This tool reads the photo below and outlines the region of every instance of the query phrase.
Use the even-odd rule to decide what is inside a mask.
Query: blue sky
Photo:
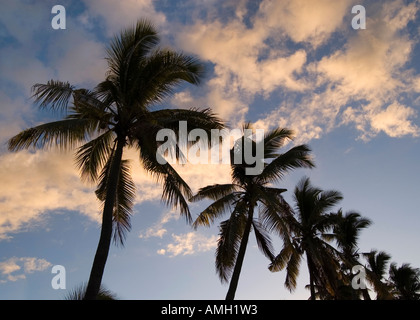
[[[296,136],[294,144],[307,143],[313,151],[316,169],[298,170],[286,176],[280,186],[288,189],[285,198],[292,204],[292,189],[304,174],[311,177],[313,184],[322,188],[340,190],[345,198],[336,209],[355,210],[373,221],[373,225],[362,233],[359,245],[362,253],[373,248],[388,252],[399,265],[406,262],[420,268],[420,258],[415,247],[419,240],[420,213],[418,206],[420,171],[420,62],[420,1],[383,1],[319,0],[251,1],[243,0],[215,1],[128,0],[119,2],[108,0],[60,1],[66,9],[66,30],[54,30],[51,26],[53,1],[5,0],[0,15],[0,299],[62,299],[67,292],[87,280],[99,236],[99,204],[94,195],[94,187],[80,182],[71,153],[36,150],[9,153],[5,144],[10,137],[28,127],[54,119],[55,115],[39,111],[30,99],[30,86],[53,79],[68,81],[77,86],[90,88],[103,79],[106,71],[105,48],[111,37],[140,18],[149,18],[161,32],[162,44],[196,56],[206,64],[207,76],[199,87],[183,86],[165,102],[165,107],[210,107],[234,129],[249,120],[264,131],[278,126],[294,129]],[[112,246],[102,283],[122,299],[224,299],[227,289],[216,276],[214,265],[214,254],[218,231],[217,225],[195,231],[174,211],[160,203],[161,187],[140,168],[133,151],[127,151],[125,157],[130,159],[138,194],[132,220],[132,229],[123,248]],[[310,294],[304,287],[308,282],[306,266],[302,264],[297,290],[291,294],[283,287],[285,272],[270,273],[267,268],[269,262],[259,251],[251,235],[236,297],[240,299],[306,299]],[[205,185],[229,181],[229,168],[224,165],[186,165],[179,171],[195,192]],[[366,9],[366,30],[353,30],[351,7],[361,3]],[[66,290],[54,290],[51,285],[53,265],[63,265],[66,270]],[[205,206],[206,202],[190,204],[193,215],[197,215]],[[273,236],[276,250],[281,250],[281,242]]]

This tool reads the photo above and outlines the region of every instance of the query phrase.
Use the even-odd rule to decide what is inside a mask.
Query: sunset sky
[[[169,108],[209,107],[233,128],[240,128],[245,121],[251,121],[256,128],[267,130],[280,126],[294,130],[296,139],[284,148],[303,143],[310,145],[316,166],[313,170],[300,169],[288,175],[278,187],[287,188],[285,198],[291,205],[294,186],[304,176],[309,176],[314,186],[342,191],[344,199],[336,209],[355,210],[373,221],[372,226],[363,231],[359,244],[361,253],[375,249],[387,251],[398,265],[406,262],[420,268],[420,205],[420,1],[306,0],[204,0],[156,0],[65,0],[59,1],[3,0],[0,12],[0,299],[62,299],[67,293],[88,279],[100,232],[100,205],[94,194],[95,187],[81,182],[72,154],[54,150],[31,150],[12,153],[7,150],[7,140],[23,129],[56,119],[58,115],[39,110],[31,98],[31,86],[52,79],[68,81],[76,87],[91,88],[104,79],[106,71],[105,48],[114,35],[143,17],[151,20],[160,32],[162,47],[170,47],[197,57],[206,65],[206,76],[198,87],[183,85],[161,106]],[[130,160],[137,191],[131,230],[124,248],[112,246],[102,283],[121,299],[224,299],[228,287],[220,282],[215,272],[214,255],[219,225],[194,231],[177,212],[160,202],[162,187],[141,169],[134,150],[128,150],[123,156]],[[252,234],[236,294],[236,299],[308,299],[306,262],[302,263],[296,292],[291,293],[284,288],[285,272],[272,273],[267,269],[269,261],[258,249]],[[212,164],[179,166],[180,173],[195,192],[205,185],[230,182],[229,166]],[[66,30],[53,30],[51,9],[58,3],[66,8]],[[67,290],[52,289],[53,265],[65,266]],[[363,5],[366,9],[366,29],[352,29],[353,5]],[[208,203],[204,202],[192,203],[190,208],[195,218]],[[281,241],[273,235],[276,252],[281,250]]]

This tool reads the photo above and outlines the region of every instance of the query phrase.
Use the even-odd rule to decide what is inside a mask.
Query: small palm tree
[[[372,250],[368,253],[363,254],[367,262],[365,270],[367,279],[373,287],[373,288],[376,293],[376,300],[392,300],[393,298],[390,286],[385,279],[386,274],[388,269],[388,265],[391,258],[390,255],[383,251]]]
[[[230,300],[234,299],[251,229],[253,229],[259,248],[271,261],[274,257],[269,232],[274,230],[282,236],[286,236],[287,232],[283,218],[290,213],[290,208],[283,198],[282,193],[287,190],[270,186],[270,184],[280,181],[287,172],[299,168],[312,168],[314,165],[309,155],[310,149],[305,145],[296,146],[284,153],[278,153],[279,149],[284,145],[285,141],[292,139],[292,131],[285,129],[276,129],[267,133],[262,141],[251,143],[255,148],[257,143],[262,143],[264,148],[264,164],[263,171],[257,175],[246,175],[246,169],[255,165],[242,163],[236,164],[232,162],[231,166],[232,184],[216,184],[201,188],[191,201],[197,201],[207,198],[215,201],[201,212],[193,224],[195,228],[201,225],[208,226],[226,212],[230,212],[230,217],[220,223],[220,230],[216,253],[216,270],[222,282],[231,282],[225,299]],[[236,152],[243,153],[244,142],[246,138],[243,137],[236,142],[231,152],[231,160]],[[254,214],[256,206],[259,206],[259,215],[257,219]],[[243,129],[250,129],[251,127],[248,123]]]
[[[283,248],[270,265],[269,269],[274,272],[282,270],[286,267],[286,275],[285,286],[292,292],[296,287],[300,264],[305,254],[309,273],[310,282],[309,284],[311,295],[310,299],[315,300],[317,294],[314,288],[318,288],[318,295],[333,297],[337,291],[337,286],[336,281],[339,268],[339,252],[328,243],[332,239],[330,232],[334,225],[334,217],[326,212],[338,203],[342,198],[341,192],[335,190],[325,191],[319,188],[312,186],[309,178],[303,178],[294,189],[295,212],[293,216],[288,216],[287,221],[288,227],[291,231],[291,239],[283,238]],[[326,292],[320,292],[320,290],[326,290]]]
[[[85,295],[85,299],[95,299],[98,294],[112,238],[118,243],[123,244],[126,232],[130,229],[130,215],[132,211],[135,194],[135,186],[130,174],[128,161],[122,159],[124,147],[136,147],[143,167],[163,183],[162,200],[178,208],[189,222],[191,218],[186,199],[192,195],[190,188],[169,163],[161,164],[156,157],[157,149],[161,143],[156,140],[156,133],[163,128],[173,129],[178,132],[179,121],[188,121],[189,130],[196,128],[204,129],[210,134],[210,129],[220,129],[224,127],[221,121],[208,110],[163,109],[158,107],[179,83],[186,82],[195,85],[199,84],[203,74],[202,64],[194,58],[172,50],[158,48],[159,36],[152,24],[145,20],[140,20],[134,27],[124,30],[112,40],[107,52],[108,71],[106,79],[100,83],[92,90],[78,89],[66,82],[52,80],[45,84],[37,84],[33,86],[35,101],[42,107],[55,111],[60,110],[67,114],[63,120],[43,124],[23,131],[9,140],[9,149],[15,151],[31,147],[44,148],[56,145],[64,149],[73,149],[77,146],[76,159],[82,178],[98,184],[96,194],[103,204],[102,227],[99,241]],[[176,156],[183,156],[177,148]]]
[[[358,212],[352,211],[343,213],[341,208],[337,213],[332,215],[334,220],[333,233],[332,237],[335,239],[337,246],[340,252],[342,263],[342,269],[349,278],[344,284],[345,286],[343,292],[347,293],[346,298],[350,299],[355,296],[353,291],[348,289],[348,285],[351,281],[353,277],[351,270],[356,265],[361,265],[358,259],[359,258],[358,247],[358,242],[361,231],[371,225],[371,220],[362,217]],[[361,289],[361,292],[365,300],[371,300],[367,289]]]
[[[395,299],[400,300],[420,300],[420,269],[411,267],[409,263],[404,263],[401,267],[397,267],[397,263],[391,263],[389,271],[389,282],[392,286]]]

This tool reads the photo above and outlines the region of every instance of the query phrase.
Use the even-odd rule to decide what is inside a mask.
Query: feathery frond
[[[38,126],[27,129],[12,137],[8,142],[8,147],[10,151],[17,151],[30,148],[30,147],[37,148],[49,148],[53,146],[57,146],[61,149],[70,149],[85,141],[89,138],[89,134],[93,131],[92,121],[88,119],[66,119],[58,121],[42,124]]]
[[[112,222],[113,220],[113,239],[115,244],[125,245],[124,244],[126,233],[131,230],[131,225],[130,220],[133,206],[136,195],[135,191],[136,191],[135,185],[130,173],[129,160],[122,160],[121,162],[119,176],[117,184],[117,190],[115,198]],[[96,193],[97,196],[100,201],[105,202],[108,188],[109,188],[110,168],[112,162],[113,156],[111,156],[104,167],[99,179],[100,181]]]
[[[49,108],[54,111],[66,111],[68,104],[73,92],[74,87],[67,82],[58,81],[54,80],[50,80],[45,84],[35,84],[32,88],[33,95],[32,96],[37,104],[42,108]]]

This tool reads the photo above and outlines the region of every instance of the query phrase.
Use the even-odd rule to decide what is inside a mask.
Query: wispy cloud
[[[217,236],[213,236],[207,237],[199,233],[195,232],[188,232],[190,233],[181,234],[177,235],[172,233],[172,238],[173,242],[167,244],[165,248],[162,248],[157,251],[158,254],[163,255],[167,255],[170,257],[174,257],[180,255],[190,255],[201,252],[205,252],[211,250],[215,248],[217,244]]]
[[[31,257],[12,257],[0,263],[0,272],[1,276],[0,283],[4,283],[8,281],[16,281],[20,279],[25,279],[27,274],[31,274],[35,272],[43,271],[50,267],[52,264],[46,260],[41,258]]]
[[[157,223],[156,223],[143,232],[140,232],[139,237],[139,238],[143,239],[147,239],[153,237],[157,237],[161,238],[167,233],[167,229],[164,226],[172,220],[176,220],[179,219],[179,213],[173,210],[169,210],[168,212],[164,213]]]

